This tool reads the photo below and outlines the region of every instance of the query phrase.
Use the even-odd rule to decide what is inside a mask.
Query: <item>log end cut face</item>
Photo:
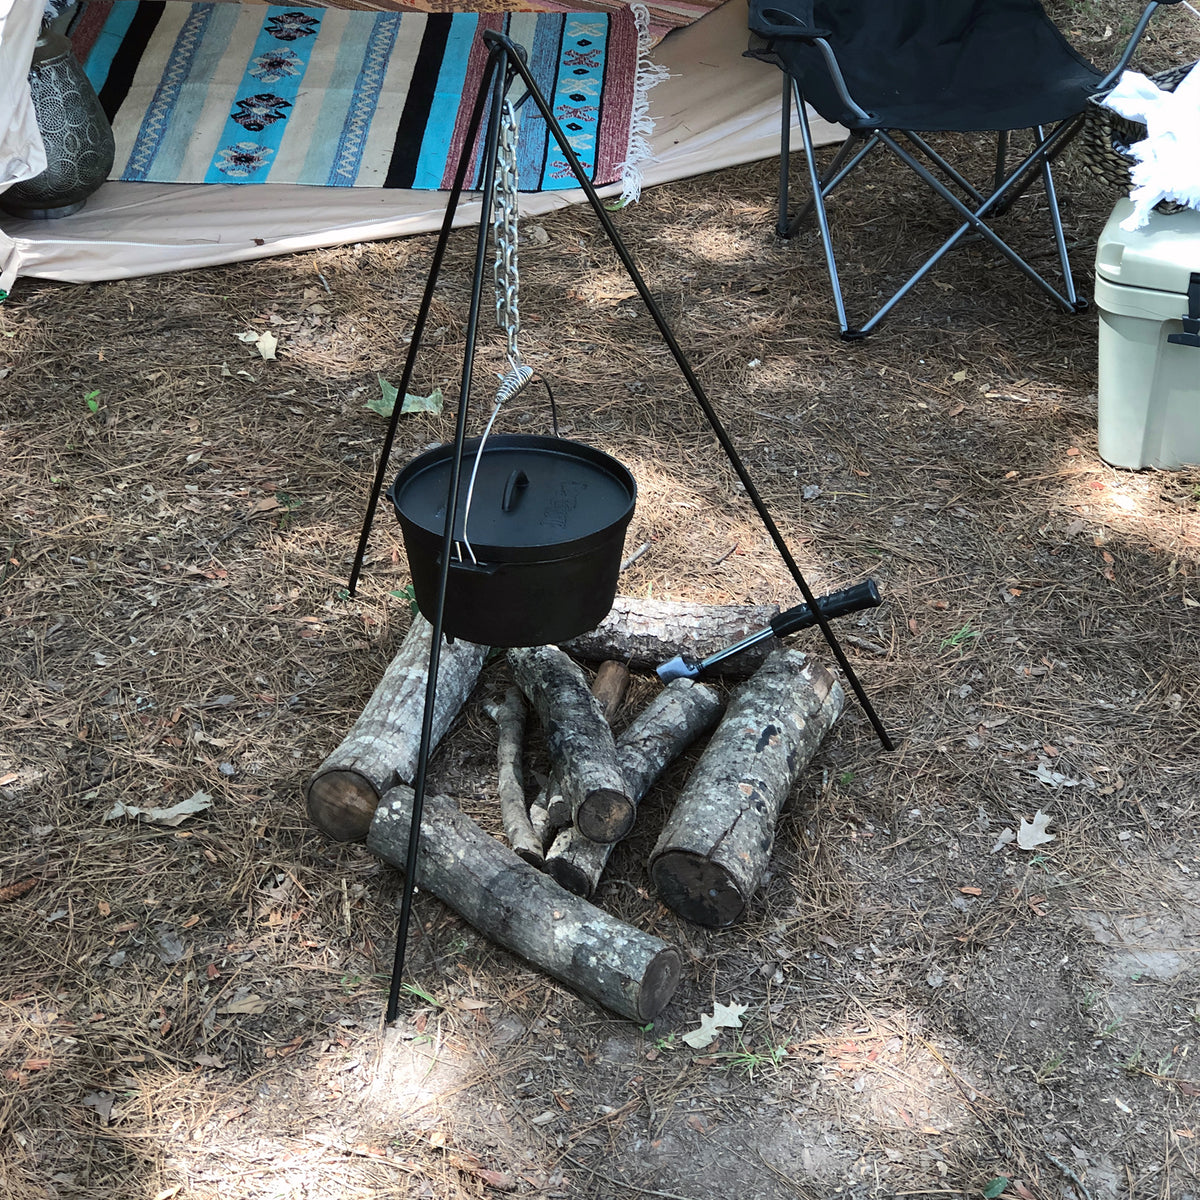
[[[306,805],[309,818],[325,835],[336,841],[348,841],[361,842],[366,840],[378,803],[378,794],[368,780],[359,772],[352,770],[330,770],[313,778],[309,783],[306,792]]]
[[[574,895],[587,899],[591,897],[593,890],[593,881],[587,872],[575,863],[563,857],[551,857],[545,861],[545,870],[558,884]]]
[[[610,844],[620,840],[631,830],[637,809],[629,796],[612,788],[598,788],[589,791],[575,815],[575,823],[582,835],[592,841],[605,844]]]
[[[653,883],[662,901],[684,919],[702,926],[720,928],[733,924],[744,912],[747,900],[725,868],[702,855],[681,849],[667,849],[654,859],[651,869]]]
[[[638,998],[638,1020],[647,1023],[652,1022],[666,1006],[674,995],[681,976],[681,958],[677,950],[668,946],[655,955],[646,968]]]

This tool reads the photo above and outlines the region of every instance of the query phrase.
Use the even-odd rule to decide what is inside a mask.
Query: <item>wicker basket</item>
[[[1144,138],[1146,133],[1145,125],[1122,116],[1102,104],[1098,98],[1090,102],[1084,125],[1075,143],[1075,151],[1088,171],[1116,191],[1128,194],[1131,188],[1130,169],[1137,161],[1129,151],[1130,145]],[[1179,66],[1148,76],[1162,91],[1172,92],[1197,64],[1193,63]],[[1155,206],[1156,211],[1167,213],[1180,212],[1185,206],[1165,200]]]

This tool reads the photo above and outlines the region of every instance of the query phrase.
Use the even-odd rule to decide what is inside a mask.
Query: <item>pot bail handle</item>
[[[524,470],[518,467],[513,470],[506,481],[503,491],[501,503],[501,510],[506,513],[512,511],[529,485],[529,479]]]

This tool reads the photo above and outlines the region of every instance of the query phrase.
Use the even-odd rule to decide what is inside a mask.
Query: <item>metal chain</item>
[[[519,200],[518,196],[517,127],[515,108],[510,98],[506,97],[500,114],[499,139],[493,187],[492,228],[495,252],[494,275],[497,325],[506,332],[509,370],[501,376],[492,411],[477,449],[468,482],[464,507],[462,541],[455,544],[459,561],[477,562],[467,528],[477,477],[485,446],[502,405],[522,391],[533,376],[533,369],[522,362],[517,339],[520,327],[519,306],[518,235]]]
[[[501,114],[497,160],[493,191],[493,234],[495,249],[494,269],[497,325],[506,332],[509,371],[502,379],[497,398],[498,405],[510,399],[525,387],[534,372],[522,362],[517,338],[520,328],[519,304],[518,223],[519,210],[517,148],[518,131],[515,109],[510,98],[505,98]]]

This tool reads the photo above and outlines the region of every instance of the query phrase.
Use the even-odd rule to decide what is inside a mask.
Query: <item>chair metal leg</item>
[[[999,191],[1006,176],[1006,165],[1009,140],[1009,131],[1003,130],[998,132],[997,139],[997,148],[995,168],[993,179],[993,194]]]
[[[784,73],[781,105],[782,119],[780,143],[781,147],[778,189],[778,210],[776,232],[779,237],[784,238],[788,237],[788,209],[791,117],[791,82],[789,77]]]
[[[878,140],[851,133],[840,146],[826,172],[820,179],[820,191],[823,197],[827,197],[844,181],[875,146]],[[790,239],[815,211],[815,200],[810,197],[792,218],[782,236]],[[813,196],[817,193],[814,187]]]
[[[815,150],[810,125],[802,96],[797,94],[799,109],[798,113],[812,191],[811,204],[815,212],[825,254],[839,328],[843,338],[857,335],[857,331],[851,331],[848,323],[825,204],[825,186],[822,182],[815,158]]]
[[[922,137],[911,131],[897,131],[974,204],[972,208],[888,131],[851,132],[823,176],[818,168],[806,104],[796,81],[785,75],[777,231],[780,237],[791,237],[808,217],[815,214],[825,255],[840,334],[847,341],[868,335],[956,244],[972,231],[988,241],[1034,283],[1067,311],[1078,312],[1087,306],[1076,294],[1050,163],[1078,131],[1081,120],[1065,120],[1046,137],[1041,126],[1035,130],[1035,148],[1011,171],[1007,168],[1010,147],[1008,131],[998,133],[992,195],[985,196]],[[856,328],[849,325],[825,200],[878,144],[887,147],[965,220],[868,320]],[[1064,296],[983,220],[1002,213],[1040,176],[1046,190],[1056,248],[1064,279]],[[787,216],[792,102],[797,106],[812,195],[789,222]]]
[[[904,136],[920,149],[922,153],[942,171],[944,175],[955,183],[977,204],[982,204],[987,197],[981,192],[942,156],[924,139],[912,131],[904,131]]]
[[[995,194],[976,210],[971,210],[925,167],[887,134],[881,135],[883,141],[965,219],[965,223],[936,253],[926,266],[940,259],[971,228],[985,238],[1029,278],[1066,309],[1073,310],[1073,302],[1064,297],[997,234],[989,226],[982,218],[999,201],[1001,194]]]
[[[1066,297],[1046,280],[982,220],[1008,199],[1010,190],[1020,181],[1022,188],[1029,186],[1024,177],[1031,172],[1035,178],[1039,170],[1048,166],[1049,153],[1064,135],[1065,123],[1047,138],[1039,139],[1039,144],[1002,182],[1000,188],[975,209],[970,209],[918,160],[886,133],[878,132],[879,139],[964,218],[964,222],[918,269],[860,329],[863,336],[873,331],[894,306],[971,230],[985,238],[1031,280],[1069,312],[1080,311],[1072,279],[1067,275]],[[1060,244],[1060,261],[1066,261],[1065,236]],[[1061,232],[1061,220],[1055,219],[1056,236]],[[1053,212],[1057,219],[1057,204]]]
[[[1084,311],[1087,307],[1087,301],[1081,302],[1076,292],[1066,244],[1051,165],[1049,159],[1042,159],[1042,176],[1052,225],[1067,297],[1075,311]],[[1042,127],[1038,126],[1035,132],[1039,142],[1044,141]]]

